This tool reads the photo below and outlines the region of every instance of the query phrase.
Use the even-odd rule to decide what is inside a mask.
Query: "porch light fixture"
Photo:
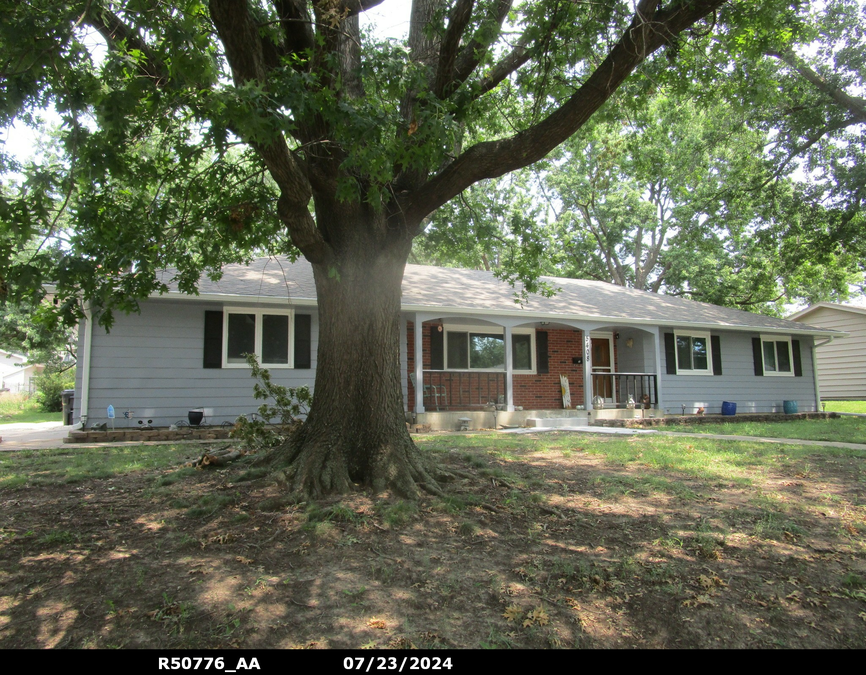
[[[551,323],[548,321],[542,321],[541,320],[540,325],[545,326],[549,325]]]
[[[614,334],[614,338],[615,340],[619,340],[620,339],[620,335],[619,332],[615,332]]]

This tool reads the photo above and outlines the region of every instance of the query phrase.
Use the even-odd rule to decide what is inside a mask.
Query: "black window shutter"
[[[675,338],[673,333],[665,333],[664,336],[665,348],[666,370],[667,374],[677,374],[676,361],[676,355]]]
[[[444,331],[441,325],[430,325],[430,344],[431,370],[444,370]]]
[[[762,346],[762,342],[760,338],[752,338],[754,369],[755,376],[763,376]]]
[[[205,311],[204,332],[203,368],[221,368],[222,362],[223,326],[223,311]]]
[[[794,375],[798,377],[803,376],[800,347],[800,340],[792,340],[791,345],[793,354],[792,354],[794,370]]]
[[[713,335],[711,338],[713,373],[714,376],[722,375],[722,365],[720,343],[720,336]]]
[[[539,374],[545,374],[549,373],[548,333],[545,331],[536,331],[536,372]]]
[[[311,315],[297,314],[295,316],[294,341],[294,369],[311,369]]]

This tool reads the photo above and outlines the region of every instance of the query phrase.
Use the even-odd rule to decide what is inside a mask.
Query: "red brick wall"
[[[549,374],[513,374],[513,393],[514,405],[529,409],[562,409],[562,402],[559,375],[565,375],[569,378],[572,406],[584,405],[583,384],[583,365],[572,364],[572,357],[583,357],[583,333],[578,330],[548,330]],[[424,358],[423,369],[430,369],[430,326],[440,322],[425,322],[423,326],[422,351]],[[414,372],[414,324],[408,321],[407,330],[407,346],[408,368],[410,373]],[[479,401],[479,394],[476,387],[469,392],[468,381],[464,384],[464,400]],[[408,407],[410,411],[414,410],[415,394],[410,380],[408,396]],[[434,399],[428,395],[425,400],[425,406],[430,410],[434,409]],[[431,381],[435,384],[440,383],[435,374]],[[454,386],[454,380],[449,380],[446,386]],[[480,395],[482,399],[487,395],[483,389]],[[457,397],[457,391],[452,391],[452,396]]]
[[[525,409],[562,409],[562,399],[559,375],[568,377],[572,406],[584,405],[583,386],[583,365],[572,364],[572,357],[583,357],[583,333],[578,330],[547,330],[548,338],[549,373],[534,375],[513,375],[513,397],[515,406],[521,406]]]

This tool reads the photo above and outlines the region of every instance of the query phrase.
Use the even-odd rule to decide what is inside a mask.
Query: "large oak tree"
[[[540,160],[580,129],[637,67],[663,50],[675,69],[692,33],[702,36],[728,22],[772,26],[771,5],[703,0],[586,3],[569,0],[414,0],[407,43],[401,44],[361,33],[359,15],[382,0],[183,0],[172,4],[133,0],[3,2],[0,35],[1,122],[32,121],[42,106],[53,105],[65,121],[53,161],[27,169],[4,159],[6,169],[18,169],[23,177],[0,192],[4,259],[37,236],[67,238],[59,264],[48,265],[38,251],[23,263],[2,265],[4,290],[12,297],[50,278],[58,283],[61,312],[76,313],[78,292],[110,321],[111,309],[135,309],[135,299],[162,288],[155,271],[172,264],[182,289],[193,290],[201,273],[261,251],[299,252],[312,264],[318,293],[320,328],[314,405],[302,430],[280,451],[290,492],[310,496],[350,490],[356,485],[413,496],[420,487],[438,492],[435,476],[415,448],[404,426],[398,354],[401,280],[412,243],[430,214],[480,180],[498,177]],[[85,32],[94,30],[108,49],[103,60],[95,60]],[[500,111],[516,102],[523,115],[503,125]]]

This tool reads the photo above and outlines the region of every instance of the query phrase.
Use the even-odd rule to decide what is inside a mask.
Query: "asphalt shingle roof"
[[[486,314],[531,315],[535,319],[609,320],[613,323],[637,322],[668,326],[699,326],[751,330],[787,331],[817,335],[835,335],[835,331],[805,324],[689,300],[622,287],[603,282],[550,277],[542,278],[558,291],[551,299],[534,294],[521,304],[515,303],[515,289],[495,277],[492,272],[414,265],[409,264],[405,271],[403,285],[403,309],[410,311],[435,311],[447,309],[457,313],[471,314],[473,310]],[[203,295],[220,295],[242,300],[285,298],[289,300],[315,300],[316,295],[311,264],[302,258],[293,263],[284,258],[258,258],[249,265],[229,265],[223,268],[223,276],[218,282],[203,278],[198,291]]]

